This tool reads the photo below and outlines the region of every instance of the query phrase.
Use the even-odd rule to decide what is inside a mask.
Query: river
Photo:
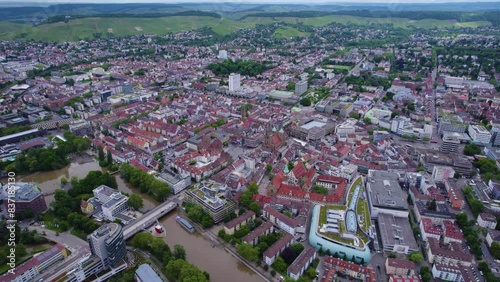
[[[60,182],[63,177],[69,181],[72,177],[83,178],[91,171],[105,171],[97,162],[93,161],[94,162],[82,163],[84,164],[73,163],[61,169],[57,170],[37,173],[19,178],[19,181],[37,183],[43,193],[51,193],[60,188]],[[124,181],[117,173],[115,178],[118,186],[118,190],[130,194],[135,193],[140,195],[143,199],[143,203],[144,205],[143,210],[147,211],[155,207],[157,203],[153,198],[146,194],[139,193],[141,192]],[[54,199],[54,195],[44,197],[48,206]]]
[[[211,246],[211,242],[207,240],[201,235],[197,233],[191,234],[181,227],[175,220],[176,212],[172,213],[162,218],[160,221],[166,230],[166,236],[164,239],[169,245],[172,250],[175,244],[183,245],[186,251],[188,261],[210,274],[210,280],[214,282],[232,281],[245,282],[263,282],[262,278],[232,255],[224,250]],[[49,193],[53,192],[60,187],[60,181],[63,176],[69,180],[74,176],[80,178],[84,178],[88,172],[94,170],[103,171],[96,161],[82,164],[73,163],[66,167],[58,170],[38,173],[22,177],[17,181],[32,182],[37,183],[40,189],[45,193]],[[143,198],[144,205],[143,210],[149,210],[155,207],[158,203],[148,195],[139,193],[139,190],[124,182],[120,176],[116,173],[116,179],[119,190],[130,194],[135,193],[139,195]],[[48,206],[54,199],[54,195],[45,197]]]
[[[212,247],[210,242],[197,232],[190,233],[180,226],[175,220],[176,212],[172,212],[160,220],[161,224],[165,227],[166,235],[163,239],[169,245],[172,250],[175,244],[179,244],[183,245],[186,251],[187,259],[189,262],[199,267],[201,270],[206,271],[210,274],[210,281],[217,282],[233,281],[244,282],[262,282],[263,280],[260,276],[225,250],[218,247]]]

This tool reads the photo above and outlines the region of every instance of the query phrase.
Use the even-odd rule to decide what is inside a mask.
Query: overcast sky
[[[48,3],[52,4],[57,3],[187,3],[185,2],[194,3],[220,2],[237,3],[291,3],[302,4],[325,3],[333,4],[336,3],[344,3],[346,4],[355,2],[356,3],[433,3],[446,3],[453,2],[451,3],[462,2],[500,2],[499,0],[408,0],[351,0],[345,1],[311,0],[306,2],[303,0],[238,0],[234,1],[212,0],[150,0],[75,0],[33,0],[29,1],[11,0],[0,0],[0,3],[9,3],[16,4],[21,2],[25,5],[28,3]]]

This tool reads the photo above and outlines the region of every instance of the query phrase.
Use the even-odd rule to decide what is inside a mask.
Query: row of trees
[[[478,214],[482,212],[483,212],[484,208],[482,201],[479,200],[475,198],[473,191],[473,188],[470,186],[468,186],[464,188],[463,192],[469,205],[470,205],[472,213],[477,217]]]
[[[155,238],[149,233],[144,232],[140,232],[135,235],[132,240],[132,246],[133,246],[142,250],[150,252],[164,265],[168,264],[172,260],[181,259],[186,260],[186,253],[182,245],[174,245],[174,251],[172,252],[168,244],[167,244],[160,238]]]
[[[105,155],[103,148],[100,145],[98,148],[98,155],[99,165],[102,167],[109,167],[107,168],[114,171],[118,168],[115,164],[113,167],[113,161],[112,157],[111,150],[108,150]]]
[[[142,232],[137,234],[136,234],[132,240],[132,245],[135,247],[145,251],[151,252],[165,267],[167,278],[171,281],[186,282],[190,281],[209,282],[209,273],[202,271],[194,265],[187,262],[186,259],[186,254],[184,246],[175,244],[172,252],[170,248],[161,238],[156,238],[148,233]]]
[[[120,166],[121,175],[125,181],[131,184],[139,189],[143,193],[147,193],[158,201],[163,202],[170,194],[170,188],[168,184],[157,179],[153,176],[141,170],[136,168],[129,164],[125,163]]]
[[[6,127],[0,128],[0,137],[17,133],[25,131],[32,129],[30,125],[24,125],[20,126]]]
[[[477,260],[482,260],[482,252],[481,245],[482,241],[479,235],[480,231],[476,228],[474,228],[475,222],[474,220],[468,220],[468,216],[464,213],[461,213],[456,216],[456,221],[461,229],[466,240],[467,244]]]

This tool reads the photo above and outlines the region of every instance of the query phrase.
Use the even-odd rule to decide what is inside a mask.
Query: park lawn
[[[310,32],[303,32],[299,30],[296,28],[288,26],[283,26],[285,27],[280,27],[273,32],[273,37],[280,40],[283,39],[287,39],[295,37],[306,37],[310,36]]]

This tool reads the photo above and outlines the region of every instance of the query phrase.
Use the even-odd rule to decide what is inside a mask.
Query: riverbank
[[[259,275],[251,264],[247,264],[239,258],[224,250],[224,246],[219,244],[217,236],[211,232],[207,233],[198,226],[198,228],[201,232],[190,233],[180,226],[175,220],[176,212],[172,212],[158,220],[163,227],[164,225],[166,236],[161,238],[171,247],[177,244],[183,245],[186,250],[188,261],[204,271],[209,273],[212,282],[222,282],[227,281],[227,277],[239,282],[257,282],[268,281]],[[64,168],[58,170],[41,172],[34,173],[18,177],[17,181],[33,182],[37,184],[44,193],[50,193],[61,187],[61,178],[71,179],[71,177],[83,178],[87,175],[89,171],[105,171],[99,165],[97,161],[82,164],[72,163]],[[138,189],[127,183],[121,178],[119,173],[116,173],[116,179],[119,191],[139,195],[144,201],[144,206],[141,210],[150,210],[157,206],[159,203],[147,195],[141,193]],[[54,199],[54,195],[44,197],[48,207]],[[180,207],[179,214],[187,218]]]
[[[272,278],[269,273],[264,272],[263,270],[254,263],[250,262],[239,255],[236,251],[232,246],[227,246],[225,242],[218,237],[212,230],[217,229],[218,225],[216,225],[207,230],[203,229],[200,224],[189,221],[195,227],[196,231],[208,241],[212,243],[212,247],[216,247],[220,249],[224,250],[230,254],[237,259],[246,266],[252,270],[258,275],[265,281],[271,282]],[[181,206],[177,210],[183,217],[188,218]]]

